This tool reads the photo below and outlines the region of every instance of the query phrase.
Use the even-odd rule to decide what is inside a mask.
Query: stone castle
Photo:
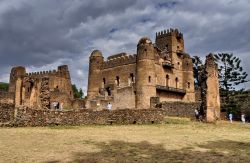
[[[0,103],[13,103],[16,108],[23,106],[43,110],[47,110],[51,109],[54,102],[60,103],[61,109],[73,109],[86,108],[92,110],[105,109],[108,103],[114,105],[112,109],[117,111],[126,109],[131,110],[143,110],[160,106],[166,115],[192,117],[194,116],[194,110],[198,109],[208,122],[212,122],[220,118],[220,100],[219,91],[218,72],[216,63],[212,54],[208,55],[201,76],[202,85],[199,92],[195,91],[192,59],[189,54],[185,52],[183,34],[176,29],[170,29],[156,33],[155,44],[147,37],[141,38],[137,45],[137,53],[132,55],[122,53],[110,56],[105,60],[100,50],[94,50],[89,57],[89,74],[88,81],[87,100],[74,99],[69,70],[67,65],[58,66],[58,70],[27,73],[25,67],[20,66],[12,68],[10,75],[9,92],[0,92]],[[15,113],[10,110],[11,115]],[[73,115],[78,114],[74,111]],[[199,93],[199,98],[196,97]],[[96,115],[91,112],[90,114]]]
[[[108,101],[112,103],[115,109],[124,108],[136,108],[141,109],[146,108],[150,108],[150,101],[151,97],[159,97],[160,101],[172,101],[195,102],[195,95],[192,58],[185,52],[183,34],[176,29],[171,29],[166,31],[162,31],[156,34],[155,44],[149,38],[145,37],[140,39],[137,45],[137,53],[133,55],[129,55],[125,53],[122,53],[110,56],[105,61],[101,52],[97,50],[93,51],[90,56],[89,67],[88,92],[88,107],[94,107],[107,105]]]
[[[9,93],[14,95],[15,100],[14,101],[16,107],[21,106],[33,107],[45,109],[51,108],[52,102],[59,102],[59,104],[65,108],[69,108],[72,107],[74,102],[70,76],[67,65],[59,66],[57,70],[27,73],[25,67],[20,66],[12,68],[10,75],[9,89]]]

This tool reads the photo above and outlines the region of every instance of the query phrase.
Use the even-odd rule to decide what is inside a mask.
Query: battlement
[[[26,76],[35,77],[41,77],[55,75],[55,76],[60,75],[63,73],[64,73],[68,72],[68,68],[67,65],[61,65],[63,66],[58,66],[58,70],[56,70],[42,71],[36,72],[26,73]]]
[[[132,55],[129,55],[125,53],[122,53],[118,54],[111,56],[107,58],[107,62],[106,60],[103,65],[103,69],[110,68],[123,65],[131,64],[136,63],[136,54]]]
[[[158,32],[156,32],[156,38],[160,38],[168,36],[175,36],[179,38],[183,38],[183,34],[177,29],[173,29],[172,28]]]
[[[59,72],[55,70],[51,70],[49,71],[42,71],[36,72],[26,73],[27,76],[42,76],[47,75],[56,74]]]

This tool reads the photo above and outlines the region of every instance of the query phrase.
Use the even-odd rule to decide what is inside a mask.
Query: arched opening
[[[179,80],[177,76],[175,80],[176,84],[176,88],[178,88],[179,82]]]
[[[187,87],[189,90],[190,86],[190,82],[187,83]]]
[[[120,80],[119,76],[116,76],[116,85],[119,86],[120,84]]]
[[[148,77],[148,82],[151,83],[151,76]]]
[[[104,88],[106,83],[106,79],[104,78],[103,77],[102,88]]]
[[[108,94],[108,96],[111,96],[111,91],[110,87],[107,87],[106,90]]]
[[[134,83],[134,74],[132,73],[130,73],[130,78],[132,83]]]
[[[166,84],[165,82],[166,87],[169,87],[169,75],[166,75]]]

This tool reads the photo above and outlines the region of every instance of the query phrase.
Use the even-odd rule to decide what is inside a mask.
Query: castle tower
[[[58,66],[58,74],[61,78],[62,82],[53,82],[58,84],[56,85],[59,86],[60,84],[60,89],[68,94],[72,100],[74,97],[71,83],[71,79],[70,74],[68,68],[68,66],[66,65],[60,65],[62,66]]]
[[[91,54],[89,60],[89,70],[88,85],[87,96],[88,94],[88,99],[92,99],[96,97],[99,93],[99,87],[100,89],[102,84],[101,73],[101,67],[104,61],[104,59],[101,52],[98,50],[94,50]]]
[[[136,71],[136,108],[141,109],[149,108],[150,106],[150,98],[156,96],[156,89],[155,84],[156,86],[155,61],[155,50],[153,45],[150,39],[145,37],[140,39],[137,46]]]
[[[209,122],[213,122],[219,119],[220,117],[220,96],[219,89],[218,70],[217,65],[215,62],[215,60],[213,54],[209,54],[206,58],[205,68],[206,76],[206,98],[205,102],[206,116],[206,121]]]
[[[19,66],[15,67],[14,66],[11,70],[9,84],[9,92],[10,92],[14,93],[16,90],[16,82],[19,77],[23,77],[26,73],[26,71],[25,67]]]
[[[156,38],[155,42],[157,47],[162,50],[166,50],[170,52],[184,52],[184,43],[183,34],[176,29],[168,29],[166,32],[166,30],[159,32],[156,33]]]

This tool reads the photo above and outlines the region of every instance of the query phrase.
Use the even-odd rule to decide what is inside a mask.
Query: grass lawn
[[[92,162],[250,162],[250,124],[244,125],[238,122],[232,124],[222,121],[215,124],[207,124],[190,121],[186,119],[171,118],[167,118],[165,124],[141,125],[119,125],[75,126],[66,126],[23,128],[0,128],[0,162]]]

